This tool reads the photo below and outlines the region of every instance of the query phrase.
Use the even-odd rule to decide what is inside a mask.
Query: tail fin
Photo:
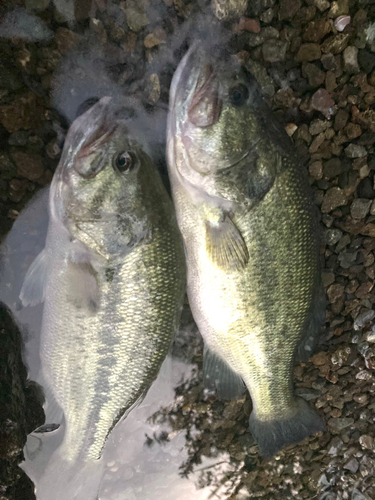
[[[66,461],[58,449],[50,459],[42,477],[35,482],[36,496],[38,500],[95,500],[98,498],[100,485],[102,478],[104,467],[103,459],[87,462],[80,462],[76,461],[71,463]]]
[[[266,458],[271,457],[284,447],[291,444],[296,444],[303,440],[309,436],[324,429],[324,423],[315,411],[302,399],[296,398],[297,407],[295,412],[289,417],[284,419],[263,421],[258,419],[253,411],[250,416],[250,431],[259,447],[261,455]]]

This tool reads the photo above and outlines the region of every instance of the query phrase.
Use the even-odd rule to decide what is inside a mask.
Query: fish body
[[[184,253],[172,205],[153,164],[132,132],[128,121],[122,119],[118,109],[109,98],[103,98],[75,121],[69,130],[61,160],[51,184],[49,204],[50,219],[45,248],[29,269],[21,294],[23,305],[44,301],[41,341],[42,369],[47,391],[63,410],[65,418],[64,459],[68,461],[92,461],[100,458],[106,438],[118,420],[140,400],[154,380],[171,344],[174,332],[178,324],[184,292]]]
[[[298,442],[323,428],[322,421],[306,402],[293,395],[293,365],[298,349],[302,359],[308,359],[317,334],[324,322],[325,303],[320,281],[318,224],[306,174],[297,159],[286,133],[275,120],[260,94],[256,81],[229,56],[217,54],[214,49],[193,46],[181,62],[172,82],[168,128],[168,163],[178,222],[185,244],[187,255],[188,296],[192,311],[206,345],[203,366],[205,387],[216,390],[220,398],[232,399],[242,395],[246,386],[251,394],[253,409],[250,419],[250,428],[263,456],[270,456],[286,445]]]

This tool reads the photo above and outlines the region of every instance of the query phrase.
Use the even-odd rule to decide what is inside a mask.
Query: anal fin
[[[246,388],[241,376],[234,372],[224,360],[205,345],[203,367],[203,379],[205,388],[211,391],[215,391],[219,399],[224,400],[235,400],[241,397],[246,390]]]
[[[249,259],[249,255],[247,247],[240,232],[232,221],[228,215],[223,215],[222,219],[217,222],[206,221],[206,249],[212,260],[218,267],[225,269],[243,269],[246,265]]]

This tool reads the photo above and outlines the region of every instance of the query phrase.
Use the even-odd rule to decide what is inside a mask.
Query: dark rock
[[[339,65],[334,55],[330,53],[326,54],[322,54],[321,60],[323,67],[327,70],[331,71],[335,71],[338,69]]]
[[[359,465],[358,461],[354,458],[353,458],[343,466],[345,470],[346,469],[349,470],[354,473],[355,473],[358,471]]]
[[[321,46],[321,51],[325,54],[330,53],[334,54],[338,54],[342,52],[346,48],[348,44],[350,35],[346,33],[341,33],[343,34],[338,34],[330,37],[326,40],[325,40]]]
[[[264,60],[271,63],[279,62],[284,60],[286,55],[287,43],[280,40],[271,39],[264,42],[262,46],[262,52]]]
[[[326,288],[333,283],[334,283],[335,277],[334,273],[332,272],[323,272],[322,275],[322,283],[325,288]]]
[[[16,146],[25,146],[28,142],[29,133],[25,131],[21,130],[16,132],[15,132],[10,135],[8,141],[9,145]]]
[[[347,199],[345,193],[339,187],[335,187],[328,190],[324,196],[321,208],[322,213],[328,213],[336,208],[347,204]]]
[[[349,158],[361,158],[367,156],[367,152],[365,147],[355,144],[351,144],[345,148],[345,155]]]
[[[319,86],[323,84],[325,79],[325,73],[315,65],[311,63],[305,63],[302,68],[303,76],[307,77],[308,79],[309,85],[314,88]]]
[[[325,162],[323,167],[324,177],[326,177],[330,179],[339,175],[342,171],[341,166],[341,162],[339,158],[333,158]]]
[[[302,4],[301,4],[300,0],[281,0],[280,3],[278,16],[280,21],[289,20],[291,20],[294,16],[301,8]]]
[[[358,186],[357,191],[358,197],[360,198],[373,199],[375,198],[375,191],[373,188],[373,183],[370,178],[366,177],[365,179],[362,179]]]
[[[328,119],[333,113],[333,108],[335,103],[328,93],[326,89],[318,89],[313,95],[311,101],[311,107],[319,111]],[[317,72],[316,75],[317,77]]]
[[[366,74],[370,74],[371,72],[375,67],[375,54],[372,53],[366,50],[359,50],[358,55],[358,60],[360,67],[364,70]]]
[[[359,72],[358,57],[358,50],[356,47],[352,46],[348,46],[344,51],[343,55],[344,65],[344,71],[345,71],[350,74]]]
[[[321,55],[321,52],[319,44],[315,43],[306,43],[301,45],[299,50],[296,56],[296,60],[302,62],[312,62],[312,61],[320,59]]]
[[[17,72],[10,67],[6,65],[0,64],[0,89],[4,89],[12,91],[16,91],[20,89],[23,85],[23,83]]]
[[[25,396],[27,372],[22,362],[22,350],[21,335],[13,320],[11,313],[7,307],[0,303],[0,374],[1,394],[0,417],[0,467],[1,479],[0,494],[2,498],[8,499],[19,498],[35,499],[31,482],[21,471],[18,466],[23,458],[23,447],[26,441],[27,428],[26,421],[26,407],[28,403],[36,405],[35,401],[27,401]],[[25,488],[29,490],[27,496],[21,496],[21,493]],[[43,423],[44,417],[38,421],[38,426]]]
[[[371,204],[371,200],[361,198],[357,198],[355,199],[354,199],[350,207],[350,213],[352,218],[355,219],[361,219],[365,218],[368,213],[370,209]]]
[[[331,26],[328,20],[322,19],[318,19],[310,22],[305,29],[302,34],[303,39],[307,42],[318,42],[326,35],[331,31]]]
[[[369,322],[375,317],[375,311],[371,310],[370,311],[366,311],[357,316],[353,326],[356,331],[360,330]]]
[[[43,11],[47,9],[50,3],[50,0],[26,0],[25,3],[25,7],[28,9],[39,11]]]
[[[334,245],[339,241],[343,234],[341,230],[336,228],[332,228],[334,229],[328,229],[324,231],[324,241],[326,244],[331,246]]]
[[[344,429],[353,425],[354,423],[354,419],[352,418],[332,418],[328,421],[328,425],[332,431],[336,432],[340,432]]]
[[[314,0],[314,4],[319,10],[319,11],[323,12],[329,8],[330,6],[330,2],[327,0]]]
[[[335,117],[334,128],[337,131],[342,130],[345,126],[346,125],[349,118],[349,115],[345,110],[341,109],[340,108]]]
[[[11,154],[12,158],[17,166],[17,174],[30,180],[36,180],[40,178],[44,173],[44,169],[41,156],[36,154],[26,153],[18,151]]]

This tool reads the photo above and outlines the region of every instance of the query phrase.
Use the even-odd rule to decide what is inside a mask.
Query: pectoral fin
[[[45,295],[45,289],[49,270],[50,260],[47,253],[44,249],[35,259],[28,270],[26,274],[20,294],[20,298],[23,306],[34,306],[39,303],[44,301]]]
[[[228,215],[223,215],[223,218],[217,222],[206,221],[206,249],[213,262],[219,267],[223,269],[243,269],[246,265],[249,259],[249,254],[246,244],[243,239],[241,234]]]

